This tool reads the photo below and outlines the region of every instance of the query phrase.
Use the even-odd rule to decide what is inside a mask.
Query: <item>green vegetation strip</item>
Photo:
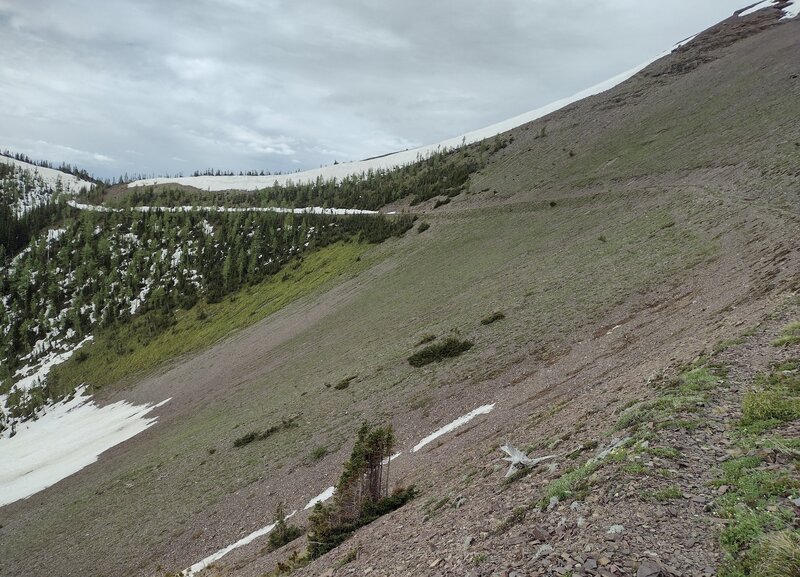
[[[244,289],[218,303],[197,305],[189,310],[177,310],[173,326],[145,344],[141,343],[141,335],[135,323],[126,324],[112,331],[100,332],[93,343],[83,349],[85,354],[53,369],[50,374],[51,386],[69,388],[85,382],[95,387],[101,387],[154,369],[165,362],[178,356],[206,348],[235,331],[250,325],[281,309],[288,304],[319,289],[343,274],[353,274],[365,268],[366,264],[359,259],[370,246],[362,243],[338,243],[309,254],[295,270],[289,264],[284,275],[276,274],[266,282]]]

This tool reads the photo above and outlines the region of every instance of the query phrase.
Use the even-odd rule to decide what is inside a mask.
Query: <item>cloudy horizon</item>
[[[190,4],[154,1],[94,3],[89,1],[0,0],[0,91],[5,97],[0,112],[0,147],[53,163],[69,162],[105,179],[125,174],[188,174],[202,169],[292,171],[363,158],[435,142],[509,118],[574,93],[631,68],[748,5],[747,0],[676,1],[654,5],[632,0],[610,0],[593,2],[509,0],[501,5],[471,1],[430,4],[418,1],[384,6],[358,0],[335,3],[240,0],[204,0]]]

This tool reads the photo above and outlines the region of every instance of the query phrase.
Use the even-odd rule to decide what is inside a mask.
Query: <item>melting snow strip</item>
[[[192,577],[195,573],[205,569],[209,565],[223,557],[235,549],[239,548],[248,544],[258,538],[271,532],[278,523],[273,523],[257,530],[234,543],[224,548],[196,563],[181,573],[185,577]],[[284,520],[288,519],[295,515],[296,510],[284,518]]]
[[[331,486],[317,496],[310,500],[303,510],[307,510],[313,507],[318,503],[324,502],[331,498],[335,491],[335,487]]]
[[[769,7],[764,4],[772,4],[774,0],[762,0],[751,6],[738,14],[738,17],[743,17],[751,14],[757,11]]]
[[[477,416],[491,412],[495,406],[495,402],[494,404],[481,406],[467,414],[462,416],[434,432],[420,441],[410,452],[416,452],[439,437],[448,433],[469,422]]]
[[[384,465],[388,464],[398,458],[402,453],[403,452],[398,452],[386,458],[382,461],[383,466]]]
[[[187,212],[234,212],[238,213],[257,212],[268,212],[284,214],[288,213],[297,214],[351,215],[377,215],[380,211],[360,209],[315,207],[286,208],[282,207],[232,207],[210,206],[183,206],[161,207],[137,206],[128,210],[146,213],[151,212],[168,212],[172,213]],[[67,204],[73,208],[86,211],[103,212],[123,212],[127,209],[120,209],[99,205],[84,204],[73,200],[68,200]]]
[[[77,390],[74,397],[51,406],[34,421],[27,421],[18,426],[16,434],[11,438],[0,438],[0,463],[4,464],[0,472],[0,506],[28,497],[52,485],[96,461],[101,453],[149,428],[157,421],[157,417],[146,417],[150,412],[166,403],[169,399],[156,405],[135,405],[123,401],[99,407],[85,393],[85,387]]]

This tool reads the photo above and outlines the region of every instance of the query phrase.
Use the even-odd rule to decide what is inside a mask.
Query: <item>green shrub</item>
[[[415,367],[421,367],[434,362],[438,362],[445,359],[458,356],[470,349],[475,345],[469,341],[463,341],[453,337],[450,337],[440,343],[436,343],[428,346],[415,353],[408,358],[408,362]]]
[[[785,391],[777,390],[748,391],[744,396],[742,404],[742,424],[746,425],[761,421],[769,421],[786,422],[800,418],[800,398],[787,397]]]
[[[423,221],[418,225],[417,230],[418,233],[422,233],[430,228],[430,224],[426,222]]]

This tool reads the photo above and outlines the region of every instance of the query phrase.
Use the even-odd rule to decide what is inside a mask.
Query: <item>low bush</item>
[[[343,379],[332,387],[336,390],[343,390],[348,388],[352,381],[356,379],[358,375],[354,375]]]
[[[245,446],[255,441],[264,440],[281,431],[293,428],[299,426],[296,422],[297,416],[283,419],[280,424],[274,425],[263,431],[251,431],[235,440],[234,441],[233,446],[239,448]]]
[[[454,337],[450,337],[441,342],[430,345],[420,350],[409,357],[408,362],[415,367],[421,367],[434,362],[438,362],[445,359],[458,356],[472,348],[475,344],[470,341],[463,341]]]

